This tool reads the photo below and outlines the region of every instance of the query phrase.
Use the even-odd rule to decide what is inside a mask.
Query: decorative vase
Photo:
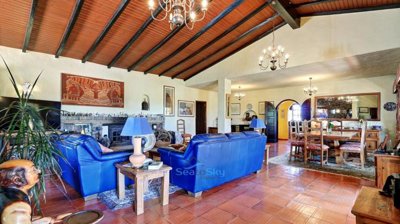
[[[130,163],[131,161],[132,166],[136,168],[141,168],[139,167],[143,166],[144,161],[146,158],[144,154],[142,154],[141,143],[141,138],[139,137],[134,137],[132,141],[133,141],[134,151],[134,152],[129,158]]]

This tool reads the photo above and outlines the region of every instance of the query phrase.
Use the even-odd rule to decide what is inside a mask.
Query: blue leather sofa
[[[159,148],[158,151],[163,162],[173,168],[170,177],[170,182],[188,191],[190,195],[199,196],[204,191],[233,180],[253,173],[261,169],[263,161],[266,142],[266,136],[252,131],[234,133],[224,134],[200,134],[193,137],[184,153],[175,151],[167,148]]]
[[[93,137],[85,135],[62,135],[61,140],[53,141],[57,148],[61,150],[67,162],[60,158],[59,159],[59,163],[62,170],[62,179],[69,184],[87,200],[93,198],[99,193],[113,189],[116,189],[117,177],[116,169],[114,165],[117,162],[127,161],[132,152],[128,151],[103,154],[97,141]],[[131,185],[132,181],[126,179],[126,183]]]

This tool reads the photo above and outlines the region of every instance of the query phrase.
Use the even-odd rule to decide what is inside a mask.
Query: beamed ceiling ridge
[[[155,21],[150,14],[146,1],[121,0],[117,1],[89,0],[61,0],[49,2],[42,0],[16,0],[12,1],[3,1],[0,10],[0,18],[2,22],[0,32],[0,45],[22,49],[23,52],[34,51],[78,59],[84,63],[88,61],[111,67],[116,67],[163,76],[188,80],[258,40],[270,34],[273,28],[278,29],[287,23],[293,29],[301,29],[300,24],[301,17],[309,16],[328,15],[394,8],[400,8],[400,0],[377,0],[371,1],[349,0],[229,0],[209,0],[209,6],[204,20],[197,22],[192,31],[183,26],[171,30],[167,21]],[[162,9],[159,5],[153,13],[158,19],[164,15]],[[200,7],[195,9],[199,13]]]

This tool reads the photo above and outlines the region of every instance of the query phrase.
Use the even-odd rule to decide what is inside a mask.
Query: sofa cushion
[[[227,136],[226,136],[223,134],[197,134],[190,140],[194,142],[192,143],[205,142],[210,142],[219,141],[228,140]]]
[[[227,133],[226,136],[230,139],[237,139],[244,138],[248,137],[243,133],[239,132],[234,132],[232,133]]]
[[[261,135],[259,132],[255,131],[245,131],[241,132],[243,133],[247,136],[252,136],[256,137]]]

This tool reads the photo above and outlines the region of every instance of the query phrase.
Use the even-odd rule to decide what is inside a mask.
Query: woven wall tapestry
[[[62,98],[61,100],[62,104],[75,105],[100,106],[109,107],[117,107],[124,108],[124,83],[117,81],[80,76],[62,73],[62,82],[61,86],[62,94]]]

